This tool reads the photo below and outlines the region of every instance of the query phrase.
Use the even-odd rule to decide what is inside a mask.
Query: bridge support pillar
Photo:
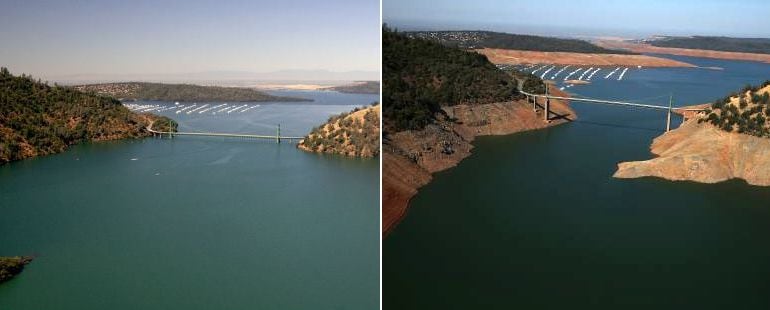
[[[532,103],[533,111],[536,112],[537,112],[537,108],[536,97],[532,96],[531,95]]]
[[[281,142],[281,137],[280,128],[280,124],[278,124],[277,128],[276,141],[279,145]]]
[[[670,95],[669,105],[667,113],[666,132],[670,131],[671,123],[672,104],[673,97]]]
[[[544,120],[545,122],[549,122],[550,101],[550,99],[549,98],[545,98],[544,111]]]

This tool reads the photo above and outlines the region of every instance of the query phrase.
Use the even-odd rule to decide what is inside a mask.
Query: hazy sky
[[[70,0],[48,1],[24,0],[0,0],[0,66],[5,66],[15,73],[26,73],[41,77],[75,74],[160,74],[212,71],[243,71],[266,72],[277,70],[300,69],[343,71],[380,71],[380,47],[379,0],[321,0],[203,1],[84,1]]]
[[[397,26],[417,26],[423,28],[452,28],[497,29],[503,31],[538,32],[545,33],[609,35],[630,34],[718,35],[739,36],[770,37],[770,1],[760,0],[729,1],[725,0],[646,0],[642,1],[626,0],[545,0],[527,1],[505,0],[383,0],[383,20]]]

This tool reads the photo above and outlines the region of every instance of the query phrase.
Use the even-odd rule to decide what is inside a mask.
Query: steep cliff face
[[[723,131],[707,123],[698,123],[696,118],[688,121],[679,128],[671,131],[655,139],[651,147],[651,152],[659,157],[650,160],[620,163],[614,177],[621,178],[635,178],[649,176],[658,177],[671,180],[688,180],[705,183],[714,183],[734,178],[744,179],[750,184],[766,186],[770,186],[770,139]]]
[[[298,148],[310,152],[338,154],[355,157],[374,157],[379,155],[380,149],[379,145],[380,129],[380,104],[377,105],[331,117],[326,123],[316,128],[298,144]]]

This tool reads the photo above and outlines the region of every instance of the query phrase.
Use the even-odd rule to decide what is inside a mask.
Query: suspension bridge
[[[678,108],[672,107],[673,101],[673,96],[669,94],[669,106],[664,106],[647,104],[621,101],[599,99],[579,97],[570,97],[556,96],[549,94],[548,90],[547,86],[545,94],[534,94],[520,90],[518,91],[526,96],[528,102],[532,102],[534,111],[537,111],[538,106],[537,99],[541,97],[544,101],[542,107],[544,110],[544,121],[549,122],[550,120],[550,99],[561,100],[578,101],[593,104],[610,105],[637,108],[657,110],[666,112],[666,130],[667,132],[671,130],[671,115],[673,111],[703,111],[705,108]]]
[[[200,132],[177,132],[159,131],[152,129],[153,122],[145,129],[156,137],[160,138],[165,137],[172,138],[176,136],[186,136],[213,137],[234,138],[251,139],[266,140],[273,140],[277,143],[282,143],[282,141],[295,142],[304,138],[305,137],[289,136],[281,136],[280,129],[280,123],[277,127],[276,135],[258,135],[250,134],[228,133]]]

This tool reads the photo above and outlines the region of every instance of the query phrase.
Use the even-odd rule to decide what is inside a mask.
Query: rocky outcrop
[[[0,257],[0,283],[4,282],[11,279],[18,274],[23,270],[24,266],[32,261],[32,257],[22,256],[18,256],[16,257]]]
[[[650,176],[673,180],[688,180],[705,183],[714,183],[736,178],[740,178],[753,185],[770,186],[770,139],[732,132],[723,131],[708,123],[698,123],[697,119],[693,119],[686,122],[682,126],[655,139],[651,147],[651,152],[659,157],[650,160],[620,163],[614,177],[621,178],[634,178]]]

